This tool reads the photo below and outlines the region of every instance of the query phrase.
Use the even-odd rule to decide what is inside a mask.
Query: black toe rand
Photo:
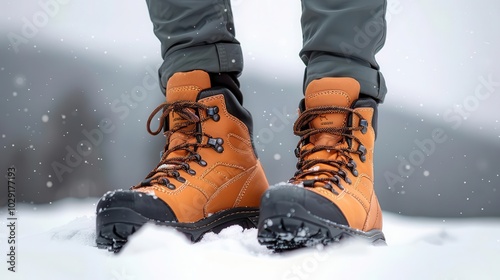
[[[96,213],[98,214],[106,210],[121,208],[127,208],[139,214],[148,219],[164,222],[177,222],[177,218],[171,208],[162,200],[155,196],[140,192],[127,190],[120,190],[106,193],[99,201],[96,208]]]

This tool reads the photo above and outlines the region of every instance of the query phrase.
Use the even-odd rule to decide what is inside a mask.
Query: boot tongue
[[[196,102],[199,92],[203,90],[211,87],[210,80],[208,73],[199,70],[188,72],[182,72],[176,73],[168,80],[166,92],[166,102],[171,103],[178,101],[189,101]],[[179,125],[187,121],[175,112],[171,112],[169,118],[169,128],[171,129],[178,125]]]
[[[322,78],[311,82],[306,89],[305,98],[305,103],[306,109],[328,106],[346,107],[350,107],[355,100],[359,98],[360,85],[354,78]],[[348,114],[349,113],[340,112],[336,113],[324,114],[318,116],[310,122],[310,128],[337,128],[346,127]],[[315,145],[320,145],[335,146],[342,140],[341,136],[328,133],[320,133],[310,137],[310,142]]]
[[[187,72],[182,72],[176,73],[168,80],[166,92],[166,102],[171,103],[178,101],[189,101],[196,102],[200,91],[207,89],[211,87],[210,78],[207,72],[198,70]],[[169,147],[171,148],[187,142],[196,142],[195,137],[189,137],[182,133],[177,132],[170,136]],[[170,112],[169,119],[169,129],[172,129],[188,121],[176,112]],[[181,150],[173,153],[168,157],[184,156],[186,152]],[[184,131],[192,131],[196,128],[194,124],[181,129]],[[186,108],[186,113],[196,114],[196,112],[192,109]]]

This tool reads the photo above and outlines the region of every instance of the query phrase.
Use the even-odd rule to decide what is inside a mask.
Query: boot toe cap
[[[149,219],[162,222],[177,222],[177,218],[171,208],[163,201],[155,196],[140,192],[127,190],[119,190],[106,193],[98,202],[96,209],[97,213],[110,209],[123,208],[129,209]]]
[[[287,201],[305,209],[306,211],[315,216],[328,221],[338,224],[349,226],[347,219],[338,206],[328,199],[314,192],[310,191],[305,188],[290,184],[271,188],[263,195],[261,203],[261,209],[276,209],[272,206],[280,201]],[[274,213],[267,213],[272,215]]]

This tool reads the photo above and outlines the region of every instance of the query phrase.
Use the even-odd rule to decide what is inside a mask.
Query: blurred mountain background
[[[1,94],[0,143],[1,170],[16,166],[17,201],[36,204],[52,202],[67,197],[99,197],[107,190],[127,188],[141,180],[157,163],[165,140],[162,136],[152,137],[146,131],[146,122],[150,113],[164,98],[157,85],[156,69],[161,62],[159,43],[153,34],[146,5],[143,1],[97,1],[42,0],[38,1],[3,1],[0,11],[0,87]],[[466,1],[404,1],[388,0],[388,31],[386,45],[377,57],[387,81],[389,92],[385,102],[379,106],[379,128],[375,154],[376,188],[383,210],[413,216],[452,217],[500,216],[500,82],[499,49],[500,3],[492,0]],[[271,184],[286,180],[294,173],[295,159],[293,152],[298,140],[291,132],[302,90],[303,65],[297,56],[301,46],[300,17],[300,0],[255,1],[233,0],[237,37],[242,44],[246,67],[241,79],[245,106],[253,113],[255,144]],[[5,199],[0,199],[0,206],[7,204]],[[0,197],[7,195],[6,186]]]

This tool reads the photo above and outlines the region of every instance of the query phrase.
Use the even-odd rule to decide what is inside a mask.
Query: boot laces
[[[183,120],[182,122],[177,122],[175,126],[169,129],[163,133],[166,138],[166,144],[161,154],[161,158],[158,164],[146,177],[140,184],[132,187],[132,189],[150,186],[157,184],[163,185],[170,189],[174,189],[177,187],[169,180],[172,178],[181,183],[185,183],[186,179],[180,175],[179,171],[183,170],[192,175],[196,174],[195,170],[191,169],[189,163],[195,162],[202,166],[206,166],[207,164],[198,152],[200,148],[213,148],[218,152],[222,152],[222,144],[223,142],[221,138],[214,138],[210,135],[201,131],[201,123],[211,119],[219,121],[218,107],[211,107],[197,102],[189,101],[177,101],[172,103],[165,102],[159,105],[150,115],[147,122],[147,131],[152,135],[158,135],[164,127],[170,113],[174,112],[180,116]],[[186,140],[184,143],[173,146],[170,145],[171,136],[177,133],[183,135]],[[161,109],[163,111],[159,119],[159,126],[154,132],[151,128],[151,122],[154,117]],[[204,110],[208,113],[202,118],[196,113]],[[179,156],[168,156],[177,151],[185,151]],[[194,129],[188,129],[191,125]],[[204,143],[201,142],[205,139]]]
[[[294,134],[300,137],[295,153],[298,160],[296,173],[288,182],[301,182],[303,186],[311,188],[320,185],[338,195],[339,193],[335,190],[334,186],[341,190],[345,190],[341,183],[341,178],[348,184],[352,183],[348,176],[347,170],[356,177],[358,174],[353,156],[357,154],[363,162],[366,150],[359,139],[353,135],[353,131],[359,131],[366,132],[366,123],[361,114],[348,107],[324,106],[326,107],[317,107],[308,109],[301,113],[294,125]],[[309,126],[312,120],[323,114],[344,113],[347,115],[352,114],[357,115],[361,121],[359,126],[328,127],[318,128],[313,128]],[[328,145],[315,145],[311,148],[306,144],[310,142],[310,136],[325,133],[341,136],[339,142],[332,146]],[[314,158],[314,154],[326,150],[332,155],[328,158]],[[352,141],[356,141],[359,145],[358,150],[352,149]],[[347,141],[348,145],[344,145]]]

